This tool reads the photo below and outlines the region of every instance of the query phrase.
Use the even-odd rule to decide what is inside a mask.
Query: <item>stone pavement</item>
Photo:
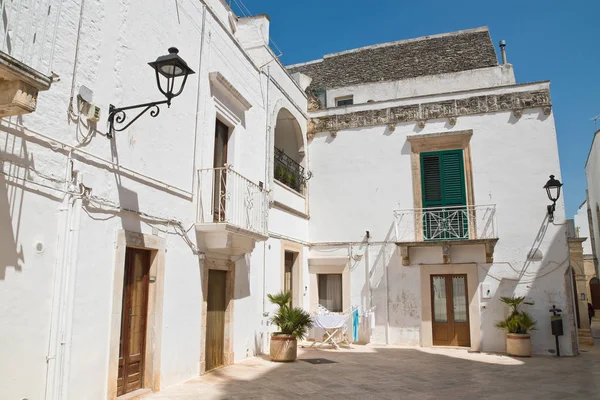
[[[270,362],[267,357],[255,357],[210,373],[182,384],[170,387],[146,398],[153,399],[207,399],[406,399],[410,400],[443,399],[487,399],[491,400],[508,399],[600,399],[600,340],[596,346],[583,348],[581,356],[560,358],[545,356],[521,359],[500,355],[469,353],[465,350],[449,348],[423,348],[358,346],[340,351],[305,348],[299,350],[299,359],[323,358],[335,362],[324,364],[312,364],[302,361],[284,364]],[[595,324],[600,335],[600,319]]]

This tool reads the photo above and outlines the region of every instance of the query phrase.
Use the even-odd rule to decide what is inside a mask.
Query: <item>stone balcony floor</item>
[[[410,400],[443,399],[600,399],[600,339],[596,341],[596,346],[582,348],[581,356],[560,358],[545,356],[521,359],[500,355],[469,353],[465,350],[445,348],[430,349],[398,347],[355,346],[351,349],[334,350],[305,348],[299,350],[299,359],[322,358],[336,362],[316,365],[301,361],[285,364],[271,363],[267,357],[255,357],[215,371],[181,384],[170,387],[145,398],[154,399],[404,399]],[[596,337],[600,335],[600,320],[596,319],[594,325]]]

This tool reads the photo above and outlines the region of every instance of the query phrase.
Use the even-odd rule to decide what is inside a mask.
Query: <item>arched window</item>
[[[303,192],[305,182],[304,175],[304,151],[301,128],[295,117],[287,109],[283,108],[278,112],[275,128],[274,153],[274,179],[299,193]]]

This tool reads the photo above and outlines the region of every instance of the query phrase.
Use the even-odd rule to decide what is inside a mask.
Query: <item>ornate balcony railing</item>
[[[51,72],[52,57],[54,50],[56,29],[60,7],[60,0],[0,0],[0,51],[41,73],[49,76]]]
[[[409,242],[455,240],[497,239],[495,205],[481,205],[479,206],[464,206],[399,210],[394,210],[396,242]]]
[[[304,183],[305,185],[304,168],[300,164],[285,154],[282,150],[275,148],[274,163],[274,179],[299,193],[303,193]]]
[[[267,215],[268,201],[266,193],[263,188],[233,170],[230,166],[218,168],[204,169],[199,170],[198,221],[202,223],[228,223],[242,229],[263,235],[267,235]]]

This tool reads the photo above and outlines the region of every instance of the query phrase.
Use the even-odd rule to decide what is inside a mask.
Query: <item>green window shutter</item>
[[[421,160],[422,192],[423,208],[435,207],[439,207],[443,205],[442,181],[441,172],[441,160],[438,153],[421,153]]]
[[[441,153],[441,160],[443,196],[443,205],[448,207],[455,206],[466,205],[465,177],[463,163],[463,154],[462,150],[453,150],[451,151],[446,151]]]
[[[463,150],[455,150],[421,153],[422,203],[423,208],[438,207],[446,207],[466,205],[466,190],[463,160]]]
[[[445,208],[438,210],[431,210],[423,215],[423,228],[424,240],[428,241],[443,240],[453,240],[468,239],[468,214],[465,209],[459,206],[466,206],[466,189],[462,149],[436,152],[421,153],[422,204],[422,208]]]

